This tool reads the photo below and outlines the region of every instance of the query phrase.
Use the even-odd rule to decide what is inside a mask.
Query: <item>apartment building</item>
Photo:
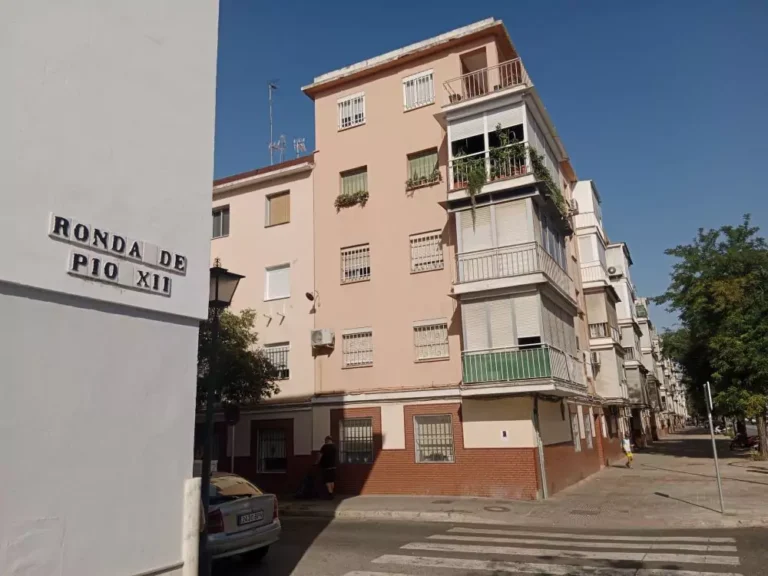
[[[320,76],[302,90],[315,102],[316,133],[314,227],[316,309],[314,329],[327,331],[315,351],[315,396],[313,400],[313,449],[317,450],[326,434],[336,438],[339,448],[339,487],[346,492],[479,495],[533,498],[552,493],[599,469],[604,459],[602,439],[607,427],[583,362],[588,340],[578,264],[578,246],[572,242],[571,193],[576,177],[545,108],[501,21],[489,19]]]
[[[287,477],[289,485],[295,485],[312,463],[312,400],[315,386],[314,365],[310,337],[319,300],[315,299],[313,232],[313,184],[314,156],[310,155],[214,181],[211,258],[220,259],[221,265],[243,276],[232,304],[232,311],[238,313],[245,309],[253,309],[260,346],[277,369],[279,392],[255,408],[244,411],[234,430],[226,425],[221,416],[215,425],[216,435],[214,442],[218,469],[237,472],[255,480],[267,490],[284,491]]]
[[[623,366],[626,379],[627,396],[629,403],[624,409],[625,427],[638,445],[644,446],[645,438],[651,438],[651,405],[647,382],[648,370],[643,362],[643,356],[641,338],[643,334],[640,323],[640,312],[635,304],[636,294],[630,271],[632,260],[628,245],[622,242],[614,242],[606,245],[606,259],[608,276],[620,300],[616,304],[617,317],[624,354]]]
[[[616,309],[623,301],[616,289],[621,289],[626,300],[627,284],[623,283],[616,266],[608,267],[607,250],[610,243],[604,227],[601,206],[601,198],[594,181],[587,180],[577,182],[572,193],[579,209],[574,217],[575,237],[578,243],[580,271],[587,312],[589,339],[588,371],[592,373],[596,393],[601,399],[609,430],[609,439],[620,439],[629,429],[628,425],[629,389],[625,367],[625,349],[622,342],[622,327],[619,319],[621,311]]]

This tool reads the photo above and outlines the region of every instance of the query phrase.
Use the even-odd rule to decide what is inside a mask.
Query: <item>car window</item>
[[[262,492],[255,486],[242,477],[231,475],[223,475],[219,476],[212,476],[211,480],[209,496],[210,496],[210,504],[218,504],[229,501],[244,498],[262,495]]]

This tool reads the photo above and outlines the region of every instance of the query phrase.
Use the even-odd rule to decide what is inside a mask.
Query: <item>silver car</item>
[[[281,525],[278,516],[278,500],[273,494],[265,494],[254,485],[238,475],[214,471],[211,478],[208,523],[208,548],[212,559],[219,559],[252,551],[257,559],[264,558],[270,545],[278,541],[281,531]]]

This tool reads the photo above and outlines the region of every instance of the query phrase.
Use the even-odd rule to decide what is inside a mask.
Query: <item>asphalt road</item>
[[[218,562],[214,567],[214,576],[448,576],[501,576],[511,574],[553,574],[564,576],[690,576],[730,575],[757,576],[768,575],[768,529],[672,531],[604,531],[594,530],[521,528],[494,526],[358,521],[287,518],[283,520],[283,537],[260,565],[246,557]]]

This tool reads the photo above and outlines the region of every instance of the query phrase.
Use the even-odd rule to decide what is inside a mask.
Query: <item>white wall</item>
[[[535,447],[535,438],[532,418],[533,412],[533,402],[531,397],[520,397],[516,398],[470,399],[465,398],[462,402],[462,414],[464,441],[464,448],[504,448]]]
[[[185,482],[191,475],[198,321],[207,311],[217,20],[216,0],[137,0],[130,2],[28,0],[0,3],[0,72],[4,78],[0,109],[0,192],[4,201],[0,217],[0,244],[3,248],[3,265],[0,269],[0,398],[0,457],[4,474],[0,485],[0,572],[3,576],[119,574],[129,576],[179,564],[182,554]],[[48,238],[49,213],[53,212],[180,253],[187,257],[187,275],[174,275],[170,297],[82,279],[67,273],[70,245]]]
[[[568,405],[564,405],[559,402],[553,402],[545,401],[540,399],[538,404],[539,412],[540,433],[543,445],[548,445],[557,444],[572,441],[571,428],[571,424]]]

